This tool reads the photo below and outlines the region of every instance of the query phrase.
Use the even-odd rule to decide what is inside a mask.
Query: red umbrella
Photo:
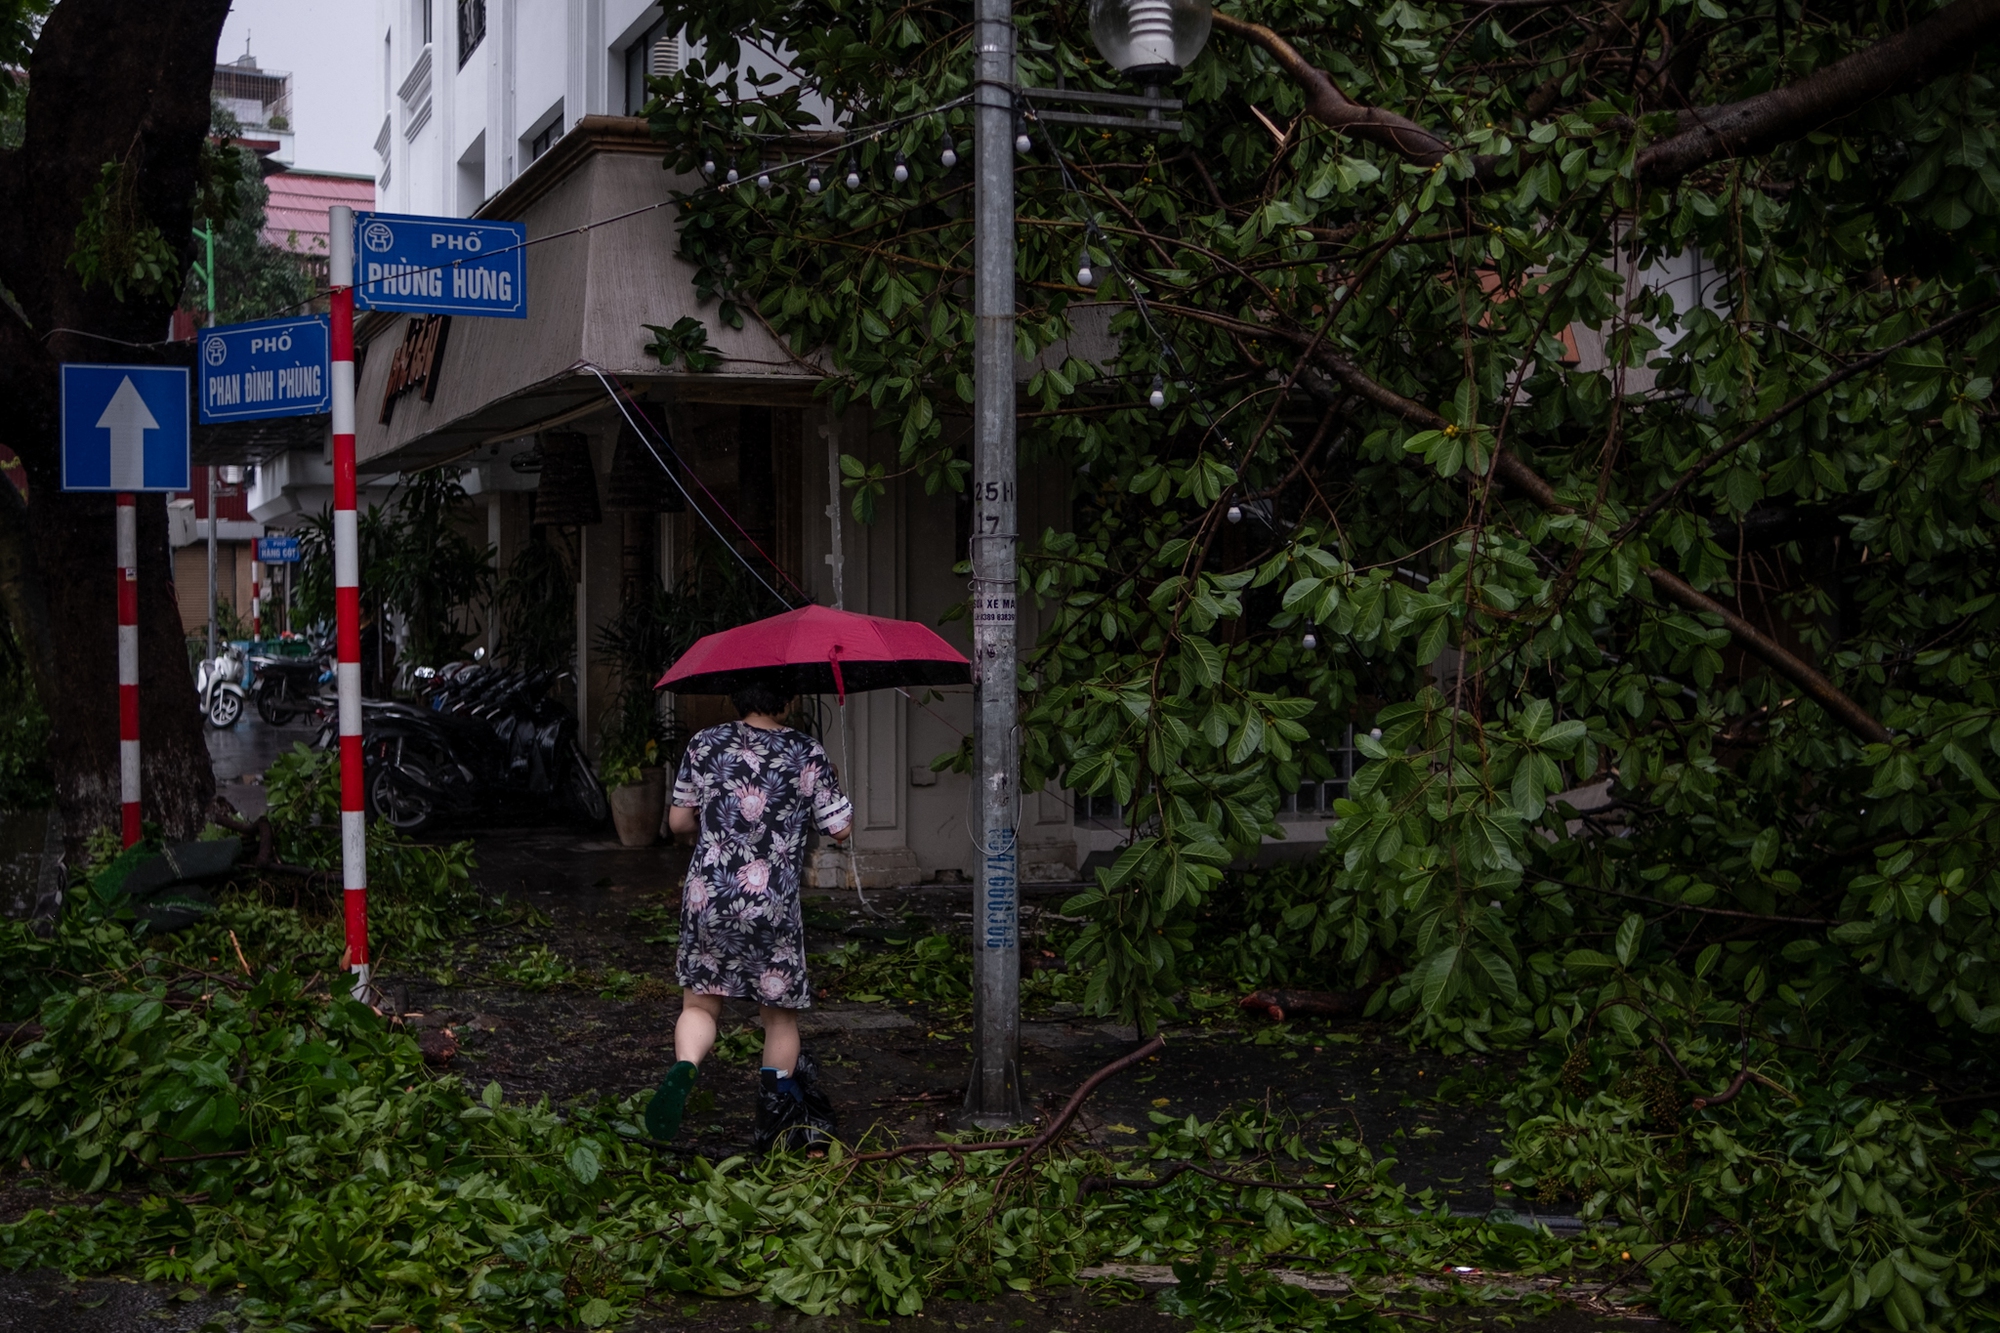
[[[702,637],[668,670],[655,687],[693,694],[726,694],[752,682],[766,682],[796,694],[844,693],[902,686],[964,684],[970,682],[969,661],[932,630],[917,623],[852,613],[813,605]]]

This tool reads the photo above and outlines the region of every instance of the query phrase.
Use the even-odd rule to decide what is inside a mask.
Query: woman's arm
[[[696,807],[674,805],[668,810],[668,830],[678,839],[691,839],[697,834],[699,826],[698,811]]]

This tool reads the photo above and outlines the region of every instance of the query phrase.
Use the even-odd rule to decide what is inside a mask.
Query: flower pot
[[[609,792],[609,801],[614,824],[621,844],[630,847],[648,847],[655,841],[661,824],[665,799],[665,780],[663,767],[642,768],[643,780],[637,784],[620,786]]]

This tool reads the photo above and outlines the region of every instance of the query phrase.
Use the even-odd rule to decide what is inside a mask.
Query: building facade
[[[642,0],[377,0],[379,55],[378,206],[382,211],[467,217],[521,174],[587,115],[634,115],[645,102],[645,73],[666,74],[680,67],[678,38],[664,29],[659,6]]]

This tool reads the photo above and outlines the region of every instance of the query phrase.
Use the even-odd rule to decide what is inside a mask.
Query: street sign
[[[301,560],[299,539],[293,536],[259,537],[256,544],[256,561],[263,563],[295,563]]]
[[[189,373],[184,367],[62,364],[61,374],[63,490],[75,491],[184,491],[190,488]]]
[[[199,419],[204,424],[244,420],[324,414],[330,411],[329,334],[325,316],[276,319],[202,329],[198,337]]]
[[[354,248],[356,263],[355,308],[416,313],[525,318],[525,225],[518,223],[359,212],[355,214]]]

